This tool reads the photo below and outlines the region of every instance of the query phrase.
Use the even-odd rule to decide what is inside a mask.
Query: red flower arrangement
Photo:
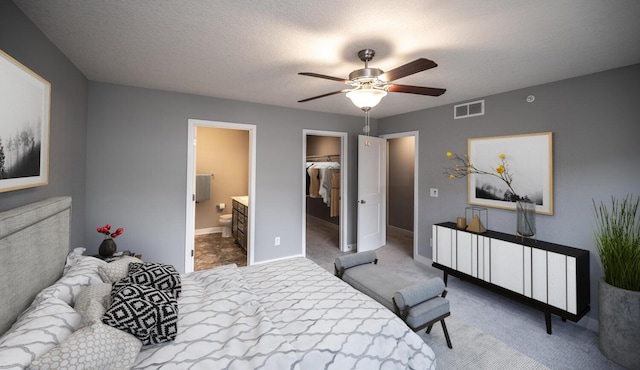
[[[104,225],[106,226],[99,227],[97,228],[97,232],[104,234],[105,234],[105,239],[111,238],[115,238],[120,235],[124,232],[124,228],[117,228],[115,232],[111,233],[111,225],[109,224]]]

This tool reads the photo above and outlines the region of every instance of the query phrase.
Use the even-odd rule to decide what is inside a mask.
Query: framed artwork
[[[0,188],[0,192],[4,192],[45,185],[48,183],[48,162],[49,156],[50,104],[51,84],[0,49]]]
[[[536,204],[536,213],[549,215],[553,215],[553,175],[552,152],[552,132],[530,134],[468,139],[468,150],[469,160],[476,168],[489,172],[495,172],[503,161],[500,156],[504,155],[505,167],[512,176],[511,186],[517,195],[522,198],[527,198]],[[468,179],[468,203],[475,205],[515,210],[515,202],[510,199],[511,192],[505,182],[498,177],[484,174],[469,174]]]

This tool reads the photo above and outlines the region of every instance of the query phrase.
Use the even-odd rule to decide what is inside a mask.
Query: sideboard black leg
[[[545,311],[545,320],[546,324],[547,334],[551,335],[552,333],[551,314],[549,311]]]
[[[446,287],[448,283],[448,273],[445,271],[443,271],[443,278],[445,286]]]

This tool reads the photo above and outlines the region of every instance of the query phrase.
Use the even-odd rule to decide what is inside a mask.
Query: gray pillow
[[[394,294],[394,298],[396,303],[401,310],[406,306],[412,307],[418,304],[440,295],[442,294],[445,289],[444,282],[439,278],[434,278],[422,283],[418,283],[403,289]]]
[[[336,258],[335,264],[338,270],[343,269],[348,269],[348,268],[363,264],[372,263],[377,259],[375,251],[368,251],[345,255]]]

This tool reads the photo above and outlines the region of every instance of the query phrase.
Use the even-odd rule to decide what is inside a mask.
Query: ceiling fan
[[[393,81],[410,75],[436,67],[438,65],[431,60],[424,58],[420,58],[391,70],[387,72],[377,68],[369,68],[368,63],[372,60],[375,55],[375,51],[371,49],[365,49],[358,52],[358,56],[365,64],[364,68],[355,70],[349,74],[349,79],[345,79],[309,72],[300,72],[301,75],[326,79],[341,82],[352,87],[297,101],[301,103],[337,94],[344,93],[350,98],[355,105],[367,113],[371,108],[378,104],[383,97],[389,92],[394,92],[433,96],[441,96],[447,89],[396,84]]]

